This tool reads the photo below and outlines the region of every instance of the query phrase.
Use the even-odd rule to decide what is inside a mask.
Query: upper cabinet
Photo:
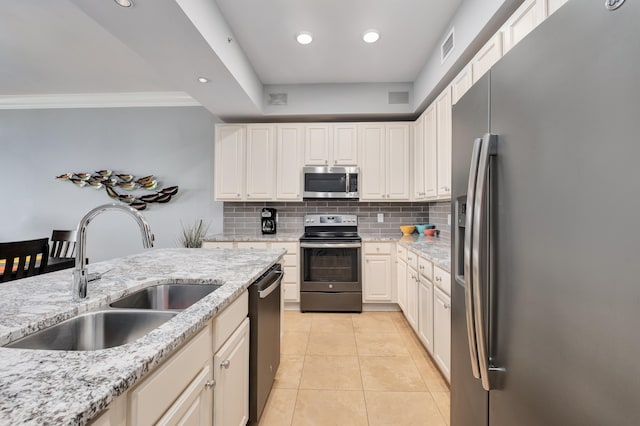
[[[565,4],[568,0],[545,0],[546,2],[546,9],[547,14],[546,15],[547,17],[556,12],[561,6]]]
[[[451,84],[452,100],[452,105],[455,105],[459,99],[463,96],[472,85],[473,84],[472,69],[472,64],[468,63],[453,80]]]
[[[302,183],[302,168],[304,149],[304,129],[303,125],[297,124],[279,124],[277,127],[276,150],[276,199],[281,200],[299,201],[302,200],[302,193],[301,189]]]
[[[357,125],[352,123],[344,124],[340,123],[334,124],[313,124],[305,126],[304,149],[304,164],[308,166],[354,166],[358,164],[357,151]]]
[[[358,129],[360,160],[360,200],[366,201],[381,200],[409,201],[410,151],[410,125],[406,123],[362,123]]]
[[[429,200],[437,197],[437,172],[438,168],[437,147],[436,110],[436,104],[432,103],[425,111],[414,124],[414,142],[413,163],[414,169],[413,180],[413,195],[412,197],[414,201]]]
[[[502,32],[498,31],[478,52],[471,61],[472,71],[472,77],[473,83],[477,82],[503,55],[503,47]]]
[[[244,184],[246,164],[245,163],[245,146],[246,126],[242,125],[217,125],[215,135],[215,199],[226,201],[241,201],[244,196]]]
[[[437,197],[441,199],[448,199],[451,195],[451,157],[452,135],[452,103],[450,85],[438,96],[435,102],[436,110],[437,153]]]
[[[253,201],[271,201],[275,196],[275,172],[276,168],[275,147],[275,125],[269,124],[252,124],[247,126],[246,135],[246,199]]]
[[[510,17],[505,23],[502,28],[503,38],[503,54],[505,54],[514,46],[519,42],[546,18],[546,2],[549,0],[526,0]]]

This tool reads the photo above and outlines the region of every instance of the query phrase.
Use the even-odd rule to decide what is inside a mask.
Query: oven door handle
[[[362,246],[361,243],[300,243],[300,248],[359,248]]]

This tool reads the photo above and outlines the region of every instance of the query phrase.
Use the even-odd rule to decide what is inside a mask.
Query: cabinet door
[[[451,84],[452,98],[452,104],[455,105],[459,99],[460,99],[473,84],[472,72],[472,68],[471,63],[468,63],[453,80]]]
[[[434,102],[424,113],[424,157],[425,181],[424,190],[426,199],[432,199],[437,197],[437,174],[438,168],[437,145],[437,135],[436,106]]]
[[[246,200],[267,200],[271,201],[275,195],[275,138],[274,140],[275,129],[275,125],[258,125],[247,125],[246,143],[247,149],[246,174],[247,178],[246,185]]]
[[[312,125],[305,125],[305,134],[304,153],[305,165],[314,166],[312,165],[321,166],[328,165],[330,156],[330,139],[331,137],[329,124],[314,124]]]
[[[413,157],[414,161],[413,174],[413,179],[412,200],[417,201],[424,200],[426,196],[425,189],[425,162],[426,158],[424,153],[425,149],[424,128],[425,114],[423,113],[414,124],[413,141]]]
[[[399,260],[397,262],[397,298],[398,298],[397,302],[401,309],[406,315],[407,309],[407,265],[405,261]]]
[[[214,389],[214,426],[237,426],[244,425],[248,422],[249,402],[249,321],[247,317],[215,355],[213,365],[216,385]]]
[[[440,290],[434,287],[434,358],[445,377],[450,381],[450,365],[451,333],[451,319],[450,298]]]
[[[418,331],[418,274],[414,268],[408,267],[407,270],[407,309],[405,313],[407,319],[409,323],[415,331]]]
[[[446,198],[450,197],[451,191],[451,157],[452,129],[451,98],[450,89],[448,86],[436,100],[437,140],[437,183],[438,181],[437,192],[438,198]]]
[[[245,126],[241,125],[217,125],[216,129],[215,152],[215,200],[238,201],[243,200],[245,183]]]
[[[410,128],[409,124],[387,124],[386,131],[387,170],[386,199],[399,200],[409,200],[410,196],[410,173],[411,169],[410,164]]]
[[[359,191],[361,200],[386,200],[386,169],[385,128],[383,124],[370,123],[360,124],[358,130],[360,161]]]
[[[568,0],[546,0],[546,7],[547,17],[556,12],[561,6],[565,4]]]
[[[418,335],[423,344],[430,354],[433,354],[433,335],[434,331],[433,322],[433,284],[427,279],[421,276],[419,280],[420,282],[418,289]]]
[[[472,60],[471,62],[472,66],[472,73],[473,83],[477,82],[503,55],[502,38],[502,32],[498,31],[478,52]]]
[[[302,200],[302,194],[301,190],[302,180],[302,168],[304,145],[304,135],[302,125],[290,124],[277,125],[277,136],[276,153],[277,157],[276,172],[276,200]]]
[[[354,166],[358,164],[357,124],[333,124],[333,141],[332,164],[340,166]]]
[[[509,18],[502,27],[504,43],[503,56],[512,48],[527,35],[545,19],[546,15],[545,9],[546,7],[545,0],[526,0]]]
[[[212,424],[213,412],[213,388],[211,365],[210,359],[198,375],[188,387],[183,392],[177,401],[173,404],[156,424],[160,426],[171,426],[175,425],[186,426],[206,426]]]
[[[364,255],[364,267],[363,294],[365,302],[393,302],[392,279],[391,256],[379,255]]]

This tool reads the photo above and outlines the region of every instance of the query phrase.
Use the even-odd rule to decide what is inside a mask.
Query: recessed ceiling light
[[[377,41],[380,37],[379,32],[375,30],[367,30],[363,35],[363,40],[367,43],[373,43]]]
[[[129,0],[114,0],[118,5],[124,7],[128,7],[132,6],[132,2]]]
[[[312,34],[309,32],[304,31],[297,34],[296,37],[297,42],[303,45],[305,45],[311,43],[313,39]]]
[[[210,80],[208,78],[202,77],[198,77],[198,81],[201,83],[208,83]]]

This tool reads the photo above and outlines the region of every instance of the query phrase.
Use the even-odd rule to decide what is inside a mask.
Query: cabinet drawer
[[[449,273],[434,265],[434,283],[445,293],[450,296],[451,292],[451,288],[450,275]]]
[[[246,290],[240,297],[229,306],[224,309],[218,316],[214,317],[212,321],[213,327],[213,352],[217,351],[239,325],[248,315],[248,293]]]
[[[283,269],[283,273],[284,273],[282,282],[285,283],[296,284],[298,279],[298,268],[294,266],[284,266]]]
[[[230,249],[234,248],[234,243],[232,242],[228,242],[208,241],[204,241],[202,244],[202,248],[213,248],[226,249]]]
[[[165,363],[129,393],[129,424],[154,424],[173,403],[194,379],[213,355],[211,348],[211,329],[206,327]]]
[[[155,426],[166,426],[188,424],[198,424],[203,425],[212,422],[212,409],[213,391],[209,389],[207,384],[213,378],[212,367],[212,360],[209,360],[202,368],[200,372],[178,399],[167,411]]]
[[[397,257],[400,260],[407,261],[407,250],[405,247],[398,244],[397,247],[396,251]]]
[[[431,281],[433,280],[433,266],[432,262],[422,257],[418,257],[418,269],[421,275],[422,275],[426,278]]]
[[[281,261],[282,266],[297,267],[298,262],[298,258],[297,255],[293,254],[287,254],[285,255],[284,255]]]
[[[287,255],[296,255],[298,251],[298,243],[296,242],[272,242],[271,244],[271,248],[274,249],[283,249],[287,250]]]
[[[242,249],[267,249],[267,242],[261,242],[257,241],[255,242],[237,242],[237,248]]]
[[[285,301],[296,302],[299,300],[299,295],[298,288],[297,284],[296,284],[287,283],[283,284],[283,291],[284,289],[283,296]]]
[[[392,247],[391,243],[367,242],[364,245],[364,254],[391,254]]]
[[[418,269],[418,255],[415,253],[409,250],[407,250],[406,257],[407,265],[417,271]]]

